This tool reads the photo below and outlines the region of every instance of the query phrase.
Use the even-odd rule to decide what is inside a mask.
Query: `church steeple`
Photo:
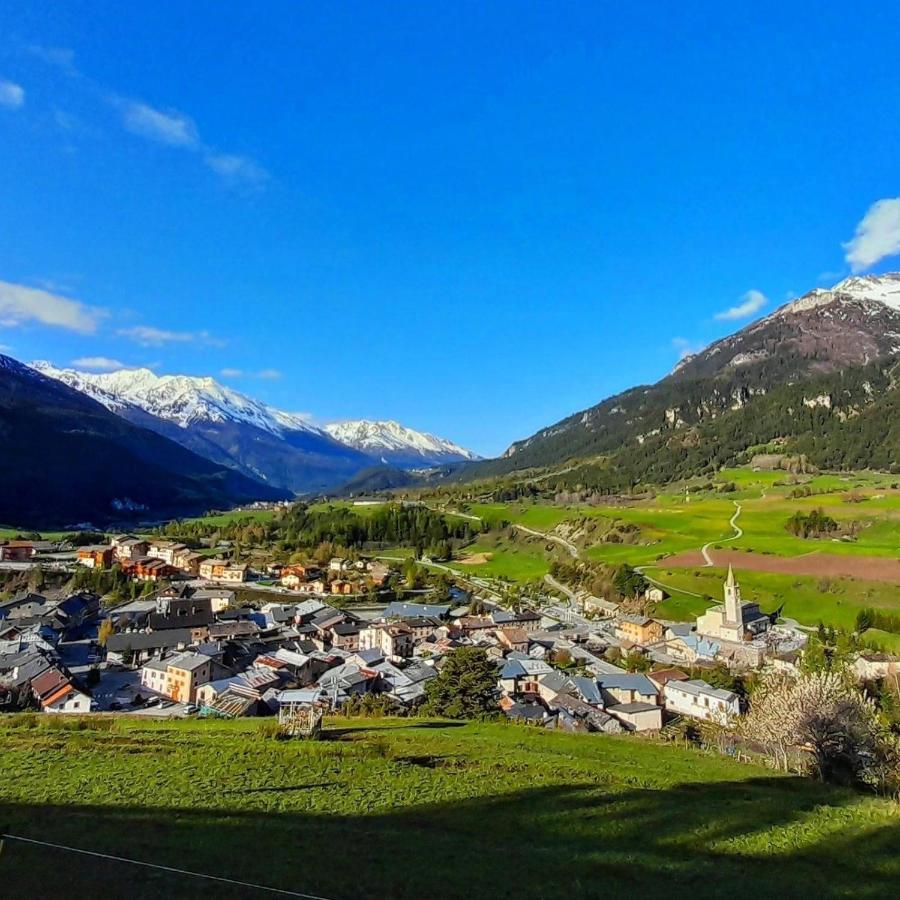
[[[729,565],[728,572],[724,587],[725,603],[725,621],[730,624],[739,625],[743,624],[742,605],[740,588],[734,576],[733,570],[731,565]]]

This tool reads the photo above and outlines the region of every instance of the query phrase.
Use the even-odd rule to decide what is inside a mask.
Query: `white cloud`
[[[764,294],[757,290],[749,290],[743,296],[741,303],[714,315],[715,320],[726,321],[737,320],[747,318],[755,314],[766,305],[767,299]]]
[[[682,337],[674,337],[671,342],[673,347],[679,352],[679,360],[683,360],[687,357],[699,352],[703,345]]]
[[[3,281],[0,281],[0,325],[14,327],[30,321],[46,325],[58,327],[85,334],[95,333],[99,321],[106,314],[104,310],[86,305],[79,301],[43,290]]]
[[[77,70],[74,67],[74,53],[71,49],[59,47],[39,45],[34,44],[27,47],[30,53],[44,62],[57,67],[72,75],[77,74]]]
[[[19,109],[24,105],[25,99],[25,91],[21,86],[12,82],[0,80],[0,106],[12,109]]]
[[[199,137],[195,123],[190,117],[175,110],[160,110],[140,101],[119,100],[122,111],[123,123],[128,130],[138,135],[171,146],[193,148],[199,146]]]
[[[268,172],[249,158],[234,154],[226,154],[208,153],[204,160],[208,167],[226,180],[233,183],[242,182],[249,184],[261,184],[269,178]]]
[[[264,369],[254,372],[249,372],[239,368],[226,367],[220,370],[220,375],[225,378],[243,378],[245,377],[266,380],[276,380],[282,377],[281,371],[273,368]]]
[[[72,360],[72,365],[77,368],[99,371],[112,371],[129,368],[126,364],[116,359],[100,356],[93,357],[82,357]]]
[[[867,269],[886,257],[900,254],[900,197],[879,200],[870,206],[862,220],[858,224],[853,238],[842,245],[846,252],[845,258],[854,274]]]
[[[207,330],[192,332],[161,329],[153,326],[140,325],[118,330],[117,334],[131,339],[143,346],[160,346],[171,343],[196,343],[208,346],[220,347],[225,345],[224,341],[211,335]]]

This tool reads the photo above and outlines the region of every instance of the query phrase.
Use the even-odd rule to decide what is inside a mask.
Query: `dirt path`
[[[577,547],[573,544],[559,536],[549,533],[541,532],[520,524],[513,524],[513,528],[529,535],[543,539],[557,544],[565,549],[575,559],[579,559],[579,552]]]
[[[701,549],[701,553],[705,562],[703,567],[712,567],[715,565],[709,552],[709,549],[712,544],[718,544],[732,542],[739,539],[743,536],[743,530],[737,525],[737,521],[742,511],[742,507],[737,501],[733,501],[736,508],[736,511],[729,521],[729,525],[733,529],[734,533],[731,537],[719,540],[707,542]]]

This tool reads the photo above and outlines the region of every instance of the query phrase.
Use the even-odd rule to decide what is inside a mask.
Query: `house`
[[[149,557],[142,557],[137,559],[121,560],[120,565],[123,571],[131,577],[137,580],[156,583],[161,580],[169,580],[180,574],[180,570],[160,559]]]
[[[761,612],[758,603],[742,602],[740,587],[734,577],[732,568],[730,565],[724,587],[725,604],[712,607],[697,619],[696,630],[699,635],[719,640],[737,642],[747,640],[768,630],[772,623],[769,615]]]
[[[7,562],[26,562],[31,560],[35,553],[34,545],[32,541],[16,540],[11,540],[0,543],[0,561]]]
[[[147,556],[150,546],[150,542],[131,536],[125,535],[121,535],[112,539],[111,544],[114,558],[118,561],[139,559]]]
[[[202,588],[194,591],[190,599],[202,602],[209,601],[212,613],[219,613],[233,606],[235,598],[234,591],[224,588]]]
[[[721,643],[707,639],[695,633],[689,625],[672,625],[666,631],[664,648],[667,655],[680,662],[691,664],[701,661],[713,661],[721,650]]]
[[[386,659],[393,661],[412,657],[414,648],[414,640],[412,631],[406,626],[401,623],[382,622],[371,624],[359,632],[359,650],[377,649],[381,651]]]
[[[689,676],[679,669],[675,668],[665,668],[650,672],[647,676],[661,692],[665,686],[669,681],[684,681],[689,680]]]
[[[41,595],[33,593],[28,593],[23,596],[0,602],[0,620],[6,619],[13,620],[28,618],[42,614],[46,609],[47,599]]]
[[[246,580],[247,566],[222,559],[206,559],[199,563],[199,576],[207,580],[237,583],[242,583]]]
[[[897,677],[900,673],[900,658],[885,653],[866,650],[860,653],[854,662],[853,667],[854,672],[861,681],[873,681],[883,679],[890,676]]]
[[[194,598],[173,598],[160,596],[157,600],[156,612],[150,614],[147,622],[151,631],[170,629],[190,629],[196,633],[196,640],[204,639],[209,626],[215,621],[210,600]]]
[[[347,560],[339,557],[335,557],[330,560],[328,565],[328,569],[330,572],[339,573],[344,571],[349,568],[349,564]]]
[[[650,586],[644,593],[644,598],[649,602],[654,604],[663,602],[669,595],[665,590],[658,586]]]
[[[332,646],[350,652],[354,652],[359,649],[361,626],[357,623],[344,621],[336,624],[331,628],[331,642]]]
[[[108,568],[112,565],[113,559],[113,549],[105,545],[81,547],[76,553],[77,563],[88,568]]]
[[[183,650],[195,641],[191,629],[183,628],[150,632],[128,631],[109,636],[106,643],[108,663],[137,667],[152,658],[170,650]]]
[[[199,567],[204,557],[199,553],[185,547],[174,552],[172,564],[178,569],[191,575],[195,576],[199,575]]]
[[[508,655],[500,671],[498,679],[500,690],[510,695],[540,695],[541,683],[541,678],[555,671],[549,664],[541,660],[535,660],[524,654],[515,652]]]
[[[683,681],[670,680],[664,687],[664,700],[666,709],[671,713],[685,715],[693,718],[725,724],[729,718],[740,714],[739,696],[734,692],[716,688],[699,679]]]
[[[529,644],[529,639],[524,629],[517,627],[504,627],[496,630],[496,636],[501,645],[509,649],[525,653],[527,652]]]
[[[575,696],[563,693],[558,695],[548,703],[549,709],[558,715],[563,714],[564,720],[561,726],[567,730],[576,730],[593,731],[613,734],[622,732],[623,728],[618,721],[601,708],[594,706]],[[581,729],[574,727],[576,724],[581,725]]]
[[[617,718],[629,731],[657,731],[662,728],[663,720],[663,708],[655,704],[637,701],[607,706],[606,711]]]
[[[174,656],[151,661],[141,668],[141,684],[148,689],[169,697],[179,702],[192,703],[196,700],[196,692],[198,687],[212,680],[214,661],[207,655],[192,651],[185,651]]]
[[[91,708],[91,697],[74,687],[71,681],[59,668],[50,667],[33,679],[31,683],[31,689],[44,712],[53,713],[89,713]]]
[[[649,617],[627,615],[620,617],[617,623],[616,629],[620,638],[642,646],[659,642],[663,639],[665,629],[662,624]]]
[[[352,595],[356,589],[355,583],[340,579],[338,579],[330,583],[330,593],[337,595]]]
[[[384,619],[398,618],[403,619],[410,617],[416,618],[421,617],[439,619],[446,619],[449,615],[450,605],[423,604],[395,601],[387,606],[383,614]]]
[[[597,677],[605,704],[628,704],[637,702],[653,704],[657,704],[659,699],[658,688],[646,675],[625,673],[626,674],[602,674]]]

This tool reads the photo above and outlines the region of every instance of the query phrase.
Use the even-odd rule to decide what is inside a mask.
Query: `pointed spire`
[[[727,577],[726,582],[726,586],[732,587],[735,585],[735,581],[732,566],[733,565],[729,564]]]

